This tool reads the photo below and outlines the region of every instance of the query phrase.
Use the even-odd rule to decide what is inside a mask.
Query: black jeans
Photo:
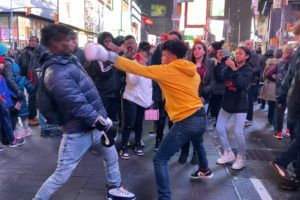
[[[145,108],[142,107],[132,102],[125,99],[123,99],[124,101],[124,108],[125,122],[123,131],[122,136],[122,144],[121,142],[122,148],[126,147],[127,143],[128,143],[131,131],[135,131],[135,145],[141,145],[143,123]]]
[[[284,114],[286,109],[286,105],[282,105],[281,107],[278,107],[278,105],[275,106],[274,121],[274,129],[277,133],[278,132],[283,130],[284,117]]]
[[[107,112],[109,118],[113,121],[117,121],[119,117],[121,105],[121,99],[120,97],[110,98],[105,97],[101,97],[103,104]]]
[[[268,101],[268,120],[270,124],[274,125],[274,114],[276,105],[276,101]]]
[[[249,89],[248,90],[248,110],[246,119],[250,121],[254,120],[253,119],[253,104],[254,98],[256,87],[256,85],[250,85]]]
[[[28,90],[28,109],[29,113],[28,118],[31,119],[32,119],[37,117],[37,113],[36,98],[36,92],[29,92]]]
[[[223,99],[223,95],[219,95],[221,94],[217,95],[212,95],[209,100],[209,108],[210,112],[213,117],[217,118],[221,108],[221,104]]]

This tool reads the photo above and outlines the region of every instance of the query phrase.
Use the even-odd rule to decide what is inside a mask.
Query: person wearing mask
[[[144,66],[130,60],[108,51],[102,46],[94,44],[87,44],[85,48],[86,58],[89,60],[109,60],[114,63],[114,66],[127,72],[153,79],[160,85],[163,94],[166,101],[165,107],[169,117],[173,124],[169,132],[162,142],[153,160],[158,190],[158,200],[171,200],[171,193],[169,183],[168,166],[168,162],[173,155],[188,141],[192,141],[193,145],[199,156],[203,158],[203,162],[199,162],[198,170],[191,175],[191,179],[207,179],[213,177],[213,173],[208,166],[207,156],[202,144],[203,143],[202,136],[206,130],[207,124],[206,114],[201,100],[198,94],[198,90],[200,82],[200,77],[196,70],[196,66],[191,62],[184,59],[187,50],[184,42],[177,40],[167,40],[162,47],[163,56],[162,57],[162,65]]]
[[[28,69],[29,69],[32,58],[33,52],[39,43],[39,38],[36,36],[30,36],[28,46],[23,49],[21,53],[17,62],[20,67],[21,75],[21,76],[25,76],[29,81],[32,75],[33,76]],[[36,96],[36,92],[35,91],[33,92],[27,91],[29,96],[28,98],[28,102],[29,116],[28,114],[29,121],[29,125],[33,126],[37,126],[39,125],[39,121],[37,118]]]
[[[80,64],[77,59],[71,54],[76,46],[74,38],[75,34],[73,30],[62,25],[51,24],[46,26],[42,30],[42,44],[48,48],[50,54],[43,56],[41,61],[43,66],[41,78],[41,84],[37,92],[38,102],[43,98],[43,104],[38,104],[41,112],[47,111],[53,113],[61,126],[64,134],[59,148],[58,163],[55,171],[43,184],[35,195],[34,200],[49,200],[55,192],[66,183],[79,163],[82,158],[91,147],[98,146],[102,151],[103,158],[107,181],[106,199],[136,200],[135,195],[122,187],[121,178],[118,161],[118,155],[114,143],[115,138],[117,135],[117,128],[112,125],[112,121],[108,118],[97,89],[92,81]],[[43,92],[47,92],[47,96],[42,96]]]
[[[242,169],[246,166],[245,153],[244,124],[246,119],[248,108],[248,104],[247,89],[251,81],[253,74],[253,69],[248,63],[251,57],[251,51],[246,47],[242,46],[237,48],[236,53],[235,59],[234,61],[229,58],[225,59],[225,55],[223,55],[222,51],[218,51],[218,59],[219,63],[216,69],[218,78],[223,80],[225,83],[225,91],[224,98],[222,102],[222,106],[217,120],[216,129],[220,139],[222,147],[224,151],[221,157],[217,160],[217,164],[223,165],[229,163],[234,162],[231,169],[238,170]],[[238,148],[237,154],[236,158],[232,151],[231,147],[229,143],[226,131],[226,127],[230,119],[234,119],[234,123],[233,133],[234,133]]]
[[[95,85],[100,95],[103,102],[104,106],[108,113],[108,117],[115,121],[119,120],[118,115],[121,105],[121,86],[122,88],[121,72],[115,68],[113,66],[111,62],[92,61],[84,67],[85,69],[94,82]],[[116,46],[112,44],[113,37],[111,33],[107,32],[101,32],[98,37],[98,43],[104,46],[106,49],[110,51]]]
[[[150,107],[152,104],[152,83],[150,79],[129,73],[126,73],[126,83],[125,90],[123,94],[123,102],[125,122],[122,134],[122,139],[121,146],[120,157],[125,160],[130,159],[130,155],[128,151],[127,143],[129,142],[130,133],[133,131],[135,132],[135,145],[134,150],[136,155],[140,156],[144,155],[144,153],[141,142],[142,138],[143,122],[145,109]],[[135,57],[135,61],[142,65],[147,65],[148,59],[149,58],[150,44],[147,42],[141,42],[138,49],[137,53]]]

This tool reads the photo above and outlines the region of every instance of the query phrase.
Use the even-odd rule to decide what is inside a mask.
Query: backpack
[[[42,66],[42,71],[40,75],[40,77],[38,77],[38,84],[36,97],[37,99],[37,107],[39,111],[43,116],[46,120],[46,123],[49,124],[61,124],[62,122],[58,109],[58,107],[54,100],[53,99],[49,94],[45,86],[44,81],[45,73],[48,67],[49,66]]]

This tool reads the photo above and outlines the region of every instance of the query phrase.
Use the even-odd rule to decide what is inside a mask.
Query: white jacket
[[[126,73],[126,83],[125,90],[123,94],[123,98],[130,101],[135,103],[142,107],[147,108],[151,106],[153,102],[152,99],[152,83],[151,79],[129,73]]]

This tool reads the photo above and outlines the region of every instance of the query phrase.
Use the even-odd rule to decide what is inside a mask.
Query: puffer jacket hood
[[[197,73],[195,64],[189,61],[182,59],[178,59],[170,63],[175,67],[175,68],[189,76],[192,77]]]

